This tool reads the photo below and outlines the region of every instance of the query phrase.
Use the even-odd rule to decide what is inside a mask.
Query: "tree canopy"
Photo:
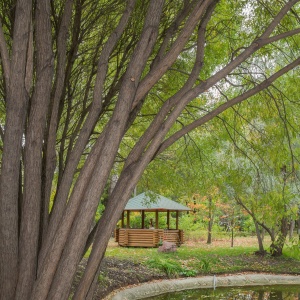
[[[91,299],[100,265],[111,233],[136,185],[150,162],[182,137],[195,129],[210,132],[210,121],[217,117],[222,120],[218,125],[227,129],[233,139],[238,129],[233,123],[236,119],[226,120],[226,112],[233,110],[240,119],[249,114],[262,114],[266,106],[283,120],[284,135],[290,142],[290,154],[296,133],[294,126],[298,121],[296,114],[299,105],[297,80],[299,75],[299,0],[278,1],[192,0],[179,1],[103,0],[53,0],[11,0],[0,3],[1,104],[0,129],[1,143],[0,218],[0,299],[68,299],[76,269],[87,246],[94,242],[86,269],[72,299]],[[105,209],[97,224],[93,227],[99,201],[105,198]],[[112,188],[108,188],[113,174],[118,174],[118,179]],[[250,105],[239,112],[243,102]],[[276,126],[270,118],[266,126]],[[255,131],[249,129],[249,133],[255,140]]]

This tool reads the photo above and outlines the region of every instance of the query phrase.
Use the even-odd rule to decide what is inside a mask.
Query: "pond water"
[[[148,298],[145,299],[149,300],[189,300],[204,299],[209,300],[222,299],[227,300],[231,299],[238,300],[257,300],[296,300],[300,300],[300,285],[292,285],[288,286],[267,286],[245,287],[224,288],[208,289],[189,290],[177,292],[168,293]]]

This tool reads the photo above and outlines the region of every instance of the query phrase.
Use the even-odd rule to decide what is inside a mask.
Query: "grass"
[[[212,245],[208,245],[203,241],[193,242],[189,242],[179,248],[176,253],[159,253],[156,248],[134,248],[118,247],[115,242],[110,242],[106,252],[106,257],[113,257],[123,260],[130,260],[136,263],[141,263],[151,268],[155,268],[166,273],[168,277],[172,278],[177,277],[186,277],[213,274],[218,274],[242,272],[255,272],[288,273],[300,274],[300,266],[299,247],[286,247],[283,257],[278,258],[274,258],[268,255],[263,257],[253,254],[257,249],[256,238],[242,237],[244,238],[236,238],[234,248],[230,247],[230,242],[226,239],[213,241]]]

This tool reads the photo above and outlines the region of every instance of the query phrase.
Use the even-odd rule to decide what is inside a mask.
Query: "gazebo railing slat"
[[[174,230],[152,229],[135,229],[119,228],[114,238],[117,239],[120,246],[126,246],[149,247],[158,247],[159,243],[165,240],[166,241],[172,242],[179,245],[183,242],[183,230]]]

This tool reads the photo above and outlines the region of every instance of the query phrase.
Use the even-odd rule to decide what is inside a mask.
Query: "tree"
[[[70,0],[60,1],[38,0],[19,0],[15,1],[2,1],[0,9],[1,97],[1,143],[2,149],[0,193],[0,299],[68,299],[75,271],[87,245],[93,240],[93,246],[86,269],[73,299],[91,299],[100,265],[111,233],[131,193],[148,164],[157,156],[188,132],[206,123],[223,112],[276,83],[276,80],[299,65],[300,59],[297,44],[299,31],[297,0],[275,3],[249,1],[213,0],[159,1],[110,1]],[[120,152],[127,144],[129,137],[129,142],[115,187],[106,202],[105,209],[96,226],[92,227],[101,196],[106,192],[109,179],[114,170],[114,163],[120,159]],[[231,82],[232,97],[223,101],[215,90],[228,91],[227,82]],[[198,114],[189,117],[189,107],[196,107]],[[257,76],[257,68],[263,65],[268,62]],[[145,117],[145,108],[152,108]]]
[[[258,143],[260,148],[265,150],[258,153],[269,161],[255,158],[252,154],[250,161],[248,151],[246,156],[232,151],[232,157],[227,156],[227,160],[230,165],[231,170],[225,178],[224,188],[231,197],[236,199],[237,203],[246,210],[253,220],[255,225],[259,244],[259,252],[265,253],[260,232],[261,227],[270,235],[271,239],[270,251],[273,256],[278,256],[282,255],[283,246],[290,227],[291,222],[297,218],[297,213],[299,202],[298,196],[299,180],[297,175],[298,163],[293,164],[289,171],[285,165],[278,170],[279,164],[285,162],[292,161],[293,157],[297,158],[299,154],[295,146],[288,143],[287,138],[283,138],[277,131],[276,136],[277,141],[270,142],[270,138],[267,145],[260,139],[251,142],[257,147],[253,147],[257,149]],[[265,154],[270,151],[269,155]]]

